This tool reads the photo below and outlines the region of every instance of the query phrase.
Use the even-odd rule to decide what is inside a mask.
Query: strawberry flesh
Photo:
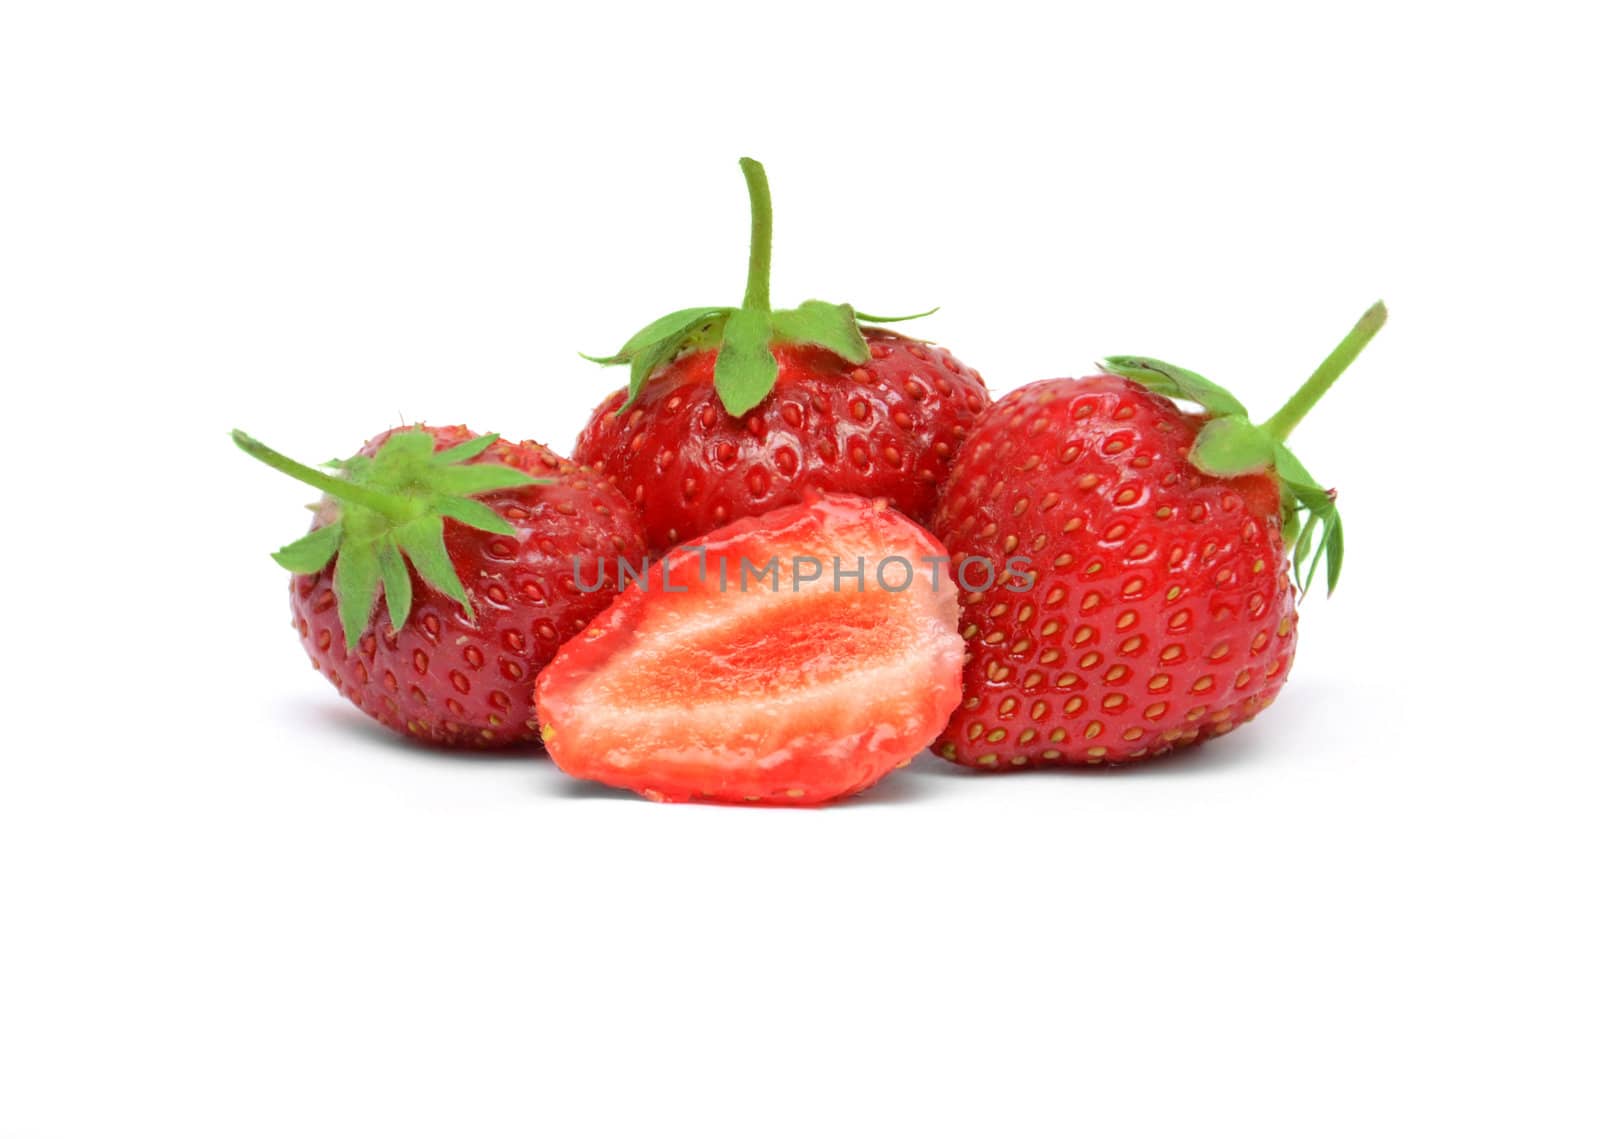
[[[537,697],[547,747],[556,764],[571,775],[631,789],[655,800],[816,804],[856,793],[905,763],[935,738],[959,700],[962,642],[956,630],[957,597],[939,546],[926,531],[881,503],[852,496],[811,494],[804,502],[730,524],[668,554],[560,652],[539,678]],[[776,558],[777,573],[756,578]]]

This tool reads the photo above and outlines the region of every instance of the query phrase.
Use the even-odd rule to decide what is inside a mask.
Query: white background
[[[1596,386],[1595,68],[1575,4],[755,5],[86,4],[21,0],[0,19],[0,374],[6,422],[6,743],[0,769],[0,1136],[1019,1135],[1594,1135],[1597,1119],[1592,412]],[[460,758],[410,748],[370,726],[309,668],[288,625],[285,577],[265,555],[304,527],[303,493],[230,448],[234,425],[307,459],[334,457],[403,416],[570,444],[590,408],[621,379],[582,362],[670,308],[739,298],[747,220],[736,158],[766,161],[777,204],[776,300],[819,296],[889,313],[945,306],[918,327],[982,371],[996,393],[1124,351],[1166,356],[1223,382],[1265,416],[1379,295],[1392,323],[1295,437],[1300,457],[1341,495],[1351,547],[1339,595],[1304,604],[1300,658],[1282,699],[1261,721],[1194,754],[1122,773],[974,776],[927,757],[847,806],[800,812],[660,806],[565,780],[543,757]]]

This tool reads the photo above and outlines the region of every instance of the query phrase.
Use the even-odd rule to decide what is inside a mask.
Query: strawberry
[[[310,533],[273,555],[293,575],[290,593],[295,626],[312,661],[355,706],[395,730],[438,745],[482,748],[538,740],[532,685],[555,651],[607,605],[616,589],[602,586],[608,562],[644,557],[642,529],[631,506],[603,477],[575,466],[537,443],[508,443],[493,435],[475,436],[464,427],[421,427],[387,432],[371,441],[334,476],[300,465],[238,431],[232,437],[248,454],[325,492]]]
[[[653,322],[600,364],[629,364],[630,386],[607,397],[592,415],[575,448],[576,459],[605,471],[640,508],[652,548],[663,549],[738,518],[797,501],[809,490],[828,490],[882,498],[918,522],[927,523],[956,451],[989,396],[980,375],[931,344],[862,325],[908,319],[862,315],[846,305],[809,300],[795,309],[773,311],[770,304],[771,206],[765,171],[755,160],[742,159],[753,215],[748,284],[741,308],[686,308]]]
[[[910,760],[935,737],[959,699],[962,642],[955,629],[957,606],[944,551],[926,531],[878,501],[812,492],[802,502],[732,523],[669,553],[558,653],[539,679],[537,696],[547,749],[557,765],[571,775],[631,789],[653,800],[817,804],[856,793]]]
[[[1295,586],[1308,557],[1311,577],[1326,554],[1329,592],[1337,582],[1343,555],[1343,528],[1333,501],[1284,445],[1285,436],[1381,327],[1386,314],[1381,302],[1373,308],[1281,411],[1257,427],[1232,395],[1192,372],[1146,358],[1113,357],[1105,364],[1114,375],[1040,381],[1007,394],[981,417],[955,466],[934,520],[934,532],[949,546],[963,590],[962,632],[969,646],[963,701],[934,750],[957,763],[989,768],[1111,763],[1142,759],[1229,731],[1270,705],[1286,680],[1296,646]],[[966,559],[983,559],[1012,573],[969,571]],[[1202,414],[1181,412],[1173,398],[1200,404]]]

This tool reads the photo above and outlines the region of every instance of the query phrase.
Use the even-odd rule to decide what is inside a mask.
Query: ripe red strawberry
[[[753,213],[749,282],[742,308],[688,308],[659,319],[629,340],[617,354],[597,362],[632,366],[629,388],[610,395],[593,414],[575,446],[575,459],[604,470],[642,511],[652,548],[662,549],[741,517],[800,500],[806,490],[829,490],[882,498],[921,524],[928,521],[956,450],[989,397],[981,377],[939,347],[860,324],[906,319],[860,315],[849,306],[809,300],[796,309],[772,311],[770,303],[771,206],[765,173],[758,162],[742,159]]]
[[[490,748],[538,739],[533,683],[562,642],[579,632],[615,595],[614,585],[585,592],[592,583],[614,573],[616,559],[637,561],[645,555],[641,526],[631,506],[603,477],[570,463],[537,443],[508,443],[493,435],[475,436],[464,427],[420,427],[383,433],[368,444],[334,476],[297,464],[237,431],[233,438],[248,454],[325,492],[311,533],[273,555],[289,571],[294,624],[314,665],[361,710],[395,730],[438,745]]]
[[[948,545],[963,587],[962,631],[968,645],[963,701],[934,749],[955,762],[989,768],[1130,762],[1226,732],[1257,715],[1280,691],[1295,653],[1296,617],[1289,549],[1297,578],[1308,555],[1311,576],[1326,551],[1330,593],[1342,565],[1342,526],[1332,501],[1282,443],[1289,431],[1380,328],[1386,315],[1381,302],[1370,311],[1285,408],[1258,428],[1231,395],[1193,373],[1145,358],[1113,357],[1106,365],[1118,374],[1035,382],[1003,397],[980,419],[950,478],[935,518],[934,531]],[[985,590],[987,575],[963,566],[965,559],[988,559],[998,570],[1017,557],[1012,576]],[[1181,412],[1168,396],[1201,404],[1204,414]]]
[[[939,732],[959,698],[962,643],[955,630],[957,606],[944,551],[927,532],[878,501],[811,493],[804,502],[732,523],[668,554],[562,650],[539,678],[538,703],[549,755],[568,774],[635,790],[651,799],[815,804],[856,793],[910,760]]]

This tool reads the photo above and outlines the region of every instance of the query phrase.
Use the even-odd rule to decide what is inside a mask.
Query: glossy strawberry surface
[[[932,526],[955,560],[1026,558],[1032,586],[1012,593],[1022,577],[963,595],[961,624],[968,651],[963,700],[934,750],[958,763],[991,768],[1110,763],[1143,759],[1222,733],[1254,717],[1278,695],[1293,659],[1296,640],[1295,596],[1283,539],[1278,483],[1270,473],[1219,478],[1201,473],[1187,459],[1203,419],[1119,376],[1034,382],[1003,397],[981,417],[954,468]]]
[[[480,500],[514,527],[513,535],[492,534],[445,519],[444,544],[471,601],[472,617],[410,569],[414,600],[408,621],[397,631],[379,604],[353,653],[347,652],[337,610],[333,567],[291,578],[293,623],[313,664],[357,707],[392,729],[433,744],[484,749],[539,739],[533,696],[534,681],[562,643],[583,629],[612,599],[615,584],[588,593],[576,588],[574,558],[586,586],[615,573],[614,560],[644,557],[644,539],[635,511],[604,477],[583,469],[536,443],[499,440],[474,461],[506,465],[552,483],[493,491]],[[439,451],[474,437],[465,427],[429,427]],[[361,454],[372,456],[392,432],[368,442]],[[334,513],[325,502],[318,526]]]
[[[834,491],[881,498],[917,522],[927,523],[954,457],[977,416],[991,402],[981,377],[941,348],[882,329],[868,328],[863,333],[871,356],[859,366],[815,345],[777,344],[772,348],[780,370],[771,392],[752,410],[736,418],[723,407],[713,383],[717,349],[689,353],[655,373],[633,404],[622,411],[627,392],[616,391],[597,408],[579,438],[574,458],[606,472],[642,513],[651,548],[664,549],[740,518],[799,501],[806,491]]]
[[[962,643],[956,632],[957,600],[941,548],[928,533],[879,501],[812,493],[803,502],[737,521],[667,555],[557,654],[538,680],[538,701],[549,755],[568,774],[634,790],[654,800],[806,805],[825,802],[862,791],[932,742],[959,698]],[[812,582],[812,565],[795,559],[816,558],[821,576]],[[752,575],[772,564],[772,577]]]

